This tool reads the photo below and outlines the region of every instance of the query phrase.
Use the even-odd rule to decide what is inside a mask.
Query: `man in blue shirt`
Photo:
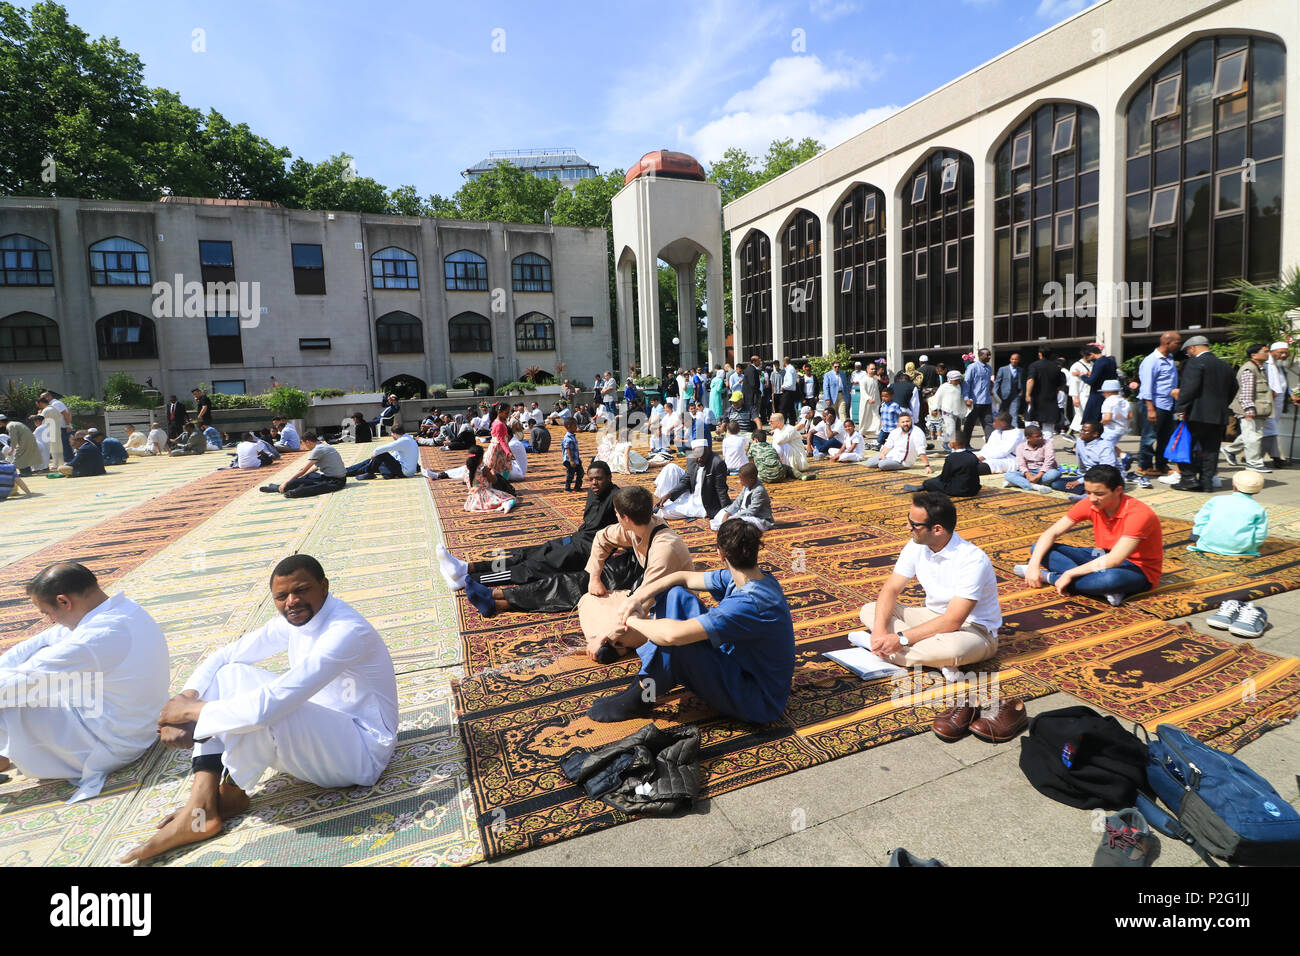
[[[296,429],[291,422],[284,418],[275,418],[272,424],[280,436],[275,445],[276,450],[280,452],[295,451],[301,450],[301,439]]]
[[[1168,466],[1163,454],[1174,427],[1173,410],[1178,394],[1178,370],[1173,357],[1181,346],[1181,336],[1176,332],[1167,332],[1162,335],[1158,347],[1142,361],[1139,370],[1139,410],[1144,413],[1139,454],[1140,473],[1150,476],[1165,475]]]
[[[70,439],[74,449],[74,455],[70,462],[59,467],[58,471],[66,476],[73,477],[97,476],[106,474],[103,458],[97,445],[88,438],[86,431],[79,431]]]
[[[984,347],[978,351],[978,360],[970,365],[966,370],[963,382],[963,396],[966,406],[971,409],[966,418],[964,426],[964,433],[968,446],[976,421],[982,425],[986,441],[993,429],[992,412],[993,391],[992,386],[994,377],[990,350]]]
[[[848,415],[848,385],[847,378],[843,373],[839,362],[834,362],[831,370],[823,376],[823,396],[830,407],[834,409],[838,418],[843,421]]]
[[[639,675],[621,693],[596,700],[588,715],[597,722],[614,722],[649,716],[658,700],[681,684],[722,714],[750,723],[767,723],[781,719],[789,696],[793,674],[795,641],[790,608],[777,580],[757,567],[762,532],[747,521],[725,521],[717,533],[718,552],[727,567],[714,572],[675,572],[636,589],[628,599],[621,614],[625,629],[614,636],[617,646],[636,649],[643,663]],[[664,593],[667,610],[662,618],[650,619],[643,616],[659,595]],[[719,605],[708,612],[692,591],[708,590]]]

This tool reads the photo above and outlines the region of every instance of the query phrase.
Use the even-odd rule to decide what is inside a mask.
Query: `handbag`
[[[1165,447],[1163,456],[1166,461],[1179,464],[1191,464],[1194,450],[1194,442],[1185,420],[1179,423]]]

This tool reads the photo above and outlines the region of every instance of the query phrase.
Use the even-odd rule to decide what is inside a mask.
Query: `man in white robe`
[[[92,572],[80,564],[64,561],[45,568],[27,586],[27,595],[52,626],[0,655],[0,770],[12,764],[28,777],[73,780],[78,786],[69,803],[99,795],[108,774],[138,759],[156,740],[156,711],[167,699],[170,672],[167,645],[162,631],[149,614],[122,594],[106,595]]]
[[[1024,439],[1023,430],[1011,427],[1010,413],[998,413],[994,418],[994,428],[977,454],[981,465],[980,474],[996,473],[1003,474],[1016,470],[1016,451]]]
[[[329,593],[329,583],[318,561],[307,554],[296,554],[282,560],[271,573],[270,590],[279,616],[208,656],[198,667],[182,692],[166,703],[156,721],[163,744],[173,748],[193,747],[193,783],[187,806],[165,818],[155,836],[127,854],[121,862],[142,861],[172,848],[216,836],[225,821],[249,807],[247,791],[271,768],[322,787],[372,786],[385,770],[395,746],[398,724],[396,677],[389,650],[374,628],[352,607]],[[251,665],[287,650],[289,669],[281,675]]]

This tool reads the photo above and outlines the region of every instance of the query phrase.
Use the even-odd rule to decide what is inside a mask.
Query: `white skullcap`
[[[1270,347],[1270,351],[1275,351],[1281,349],[1289,350],[1289,343],[1282,341],[1273,343]]]
[[[691,449],[698,449],[709,447],[709,441],[706,439],[694,439],[691,443]]]

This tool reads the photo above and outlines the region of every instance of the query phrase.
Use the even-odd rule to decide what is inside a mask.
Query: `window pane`
[[[1251,156],[1259,161],[1281,155],[1283,151],[1283,117],[1277,116],[1272,119],[1253,124],[1251,128],[1252,141],[1251,146]]]
[[[1253,98],[1252,121],[1279,115],[1283,108],[1283,91],[1285,79],[1285,56],[1281,46],[1271,41],[1256,39],[1253,43],[1251,83]]]
[[[1217,192],[1215,206],[1215,215],[1227,213],[1240,212],[1243,208],[1243,182],[1241,174],[1235,170],[1219,174],[1216,178]]]
[[[1213,41],[1204,38],[1189,49],[1186,60],[1188,115],[1187,140],[1208,135],[1213,129]]]
[[[1081,265],[1080,270],[1082,279],[1095,282],[1097,274],[1098,236],[1098,211],[1095,206],[1085,210],[1080,210],[1079,232]]]
[[[1248,184],[1249,232],[1250,239],[1249,260],[1249,279],[1258,282],[1275,281],[1279,274],[1282,200],[1283,160],[1279,159],[1257,165],[1255,182]]]
[[[1155,84],[1154,95],[1151,117],[1153,121],[1175,114],[1178,109],[1178,98],[1181,80],[1181,75],[1175,75],[1159,81]]]
[[[292,244],[292,259],[294,268],[317,269],[323,269],[323,254],[321,245],[297,244]]]
[[[1184,240],[1182,284],[1184,291],[1199,291],[1207,289],[1209,284],[1209,259],[1211,204],[1211,180],[1207,177],[1187,182],[1185,191],[1183,232]]]
[[[233,267],[233,247],[231,242],[225,241],[208,241],[200,240],[200,259],[203,266]]]
[[[1214,224],[1214,288],[1218,289],[1227,288],[1233,279],[1242,277],[1242,243],[1243,217],[1239,215],[1226,217],[1216,220]]]
[[[1150,97],[1150,88],[1145,85],[1134,97],[1129,108],[1127,119],[1127,156],[1131,158],[1146,153],[1150,148],[1150,123],[1149,119]]]
[[[1126,203],[1126,264],[1125,279],[1130,282],[1142,282],[1148,279],[1147,257],[1149,229],[1149,201],[1147,193],[1143,193],[1129,198]]]
[[[1214,87],[1214,96],[1218,97],[1234,93],[1242,89],[1244,83],[1246,60],[1246,51],[1242,50],[1219,59],[1216,64]]]
[[[1206,137],[1199,140],[1187,143],[1184,149],[1184,175],[1188,178],[1208,174],[1211,170],[1211,148],[1214,142],[1212,137]]]

